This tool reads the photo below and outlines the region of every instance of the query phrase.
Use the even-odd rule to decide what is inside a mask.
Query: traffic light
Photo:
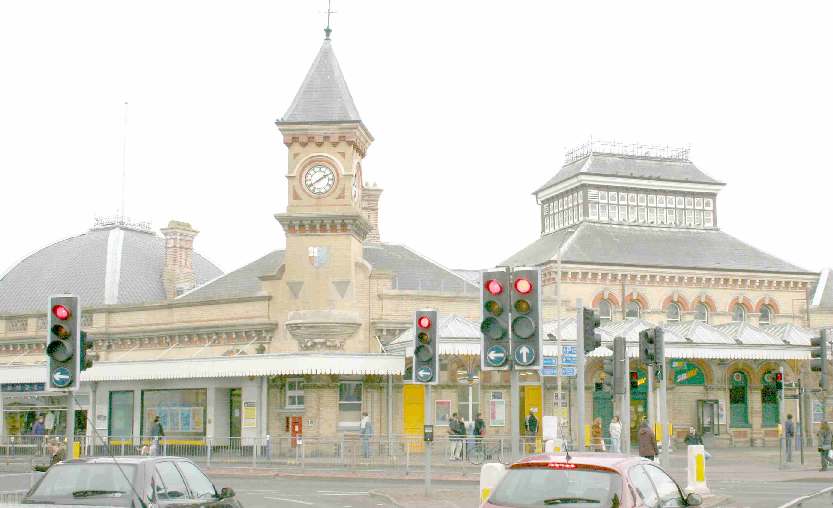
[[[80,360],[79,350],[80,342],[80,310],[78,297],[73,295],[54,295],[49,298],[46,354],[47,358],[47,389],[54,391],[75,391],[79,388]]]
[[[613,356],[609,357],[604,357],[602,369],[604,377],[602,382],[604,391],[608,393],[614,393],[615,365],[614,367],[615,362]]]
[[[587,353],[593,351],[601,345],[601,336],[595,331],[601,324],[600,319],[597,313],[591,309],[583,308],[583,342],[584,352]]]
[[[776,372],[775,375],[775,386],[776,390],[780,391],[783,390],[783,373],[781,372]]]
[[[639,357],[642,362],[649,365],[662,365],[664,360],[664,331],[659,327],[645,329],[639,333]]]
[[[94,360],[98,360],[98,356],[96,353],[87,351],[94,349],[94,342],[92,338],[88,338],[87,333],[82,330],[80,333],[80,340],[79,338],[80,345],[78,349],[80,356],[79,362],[81,371],[87,370],[93,366]]]
[[[826,389],[830,373],[830,364],[829,355],[830,345],[825,333],[821,333],[818,337],[811,338],[811,356],[810,367],[812,371],[820,372],[820,378],[819,385],[822,389]]]
[[[414,324],[415,334],[413,361],[413,382],[425,384],[437,384],[439,377],[439,357],[437,333],[438,323],[436,310],[425,309],[416,311]]]
[[[482,272],[481,301],[482,316],[481,325],[481,332],[483,336],[481,356],[481,370],[507,370],[509,366],[509,361],[510,348],[509,344],[510,310],[511,301],[509,284],[510,278],[507,269],[497,269]]]
[[[518,369],[540,369],[542,365],[543,355],[541,312],[540,270],[533,268],[514,269],[511,276],[512,282],[510,293],[511,309],[511,339],[510,343],[513,368]]]
[[[631,371],[629,374],[630,386],[631,390],[634,390],[638,388],[638,372],[636,371]]]
[[[616,395],[622,395],[626,393],[625,382],[625,376],[626,346],[625,337],[614,337],[613,366],[613,393]]]

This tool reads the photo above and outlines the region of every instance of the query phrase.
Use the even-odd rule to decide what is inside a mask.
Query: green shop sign
[[[671,369],[673,373],[673,380],[676,385],[705,385],[705,377],[702,370],[695,364],[681,360],[671,360]]]

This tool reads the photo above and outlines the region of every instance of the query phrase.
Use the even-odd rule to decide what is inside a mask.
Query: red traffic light
[[[775,380],[778,382],[782,382],[783,380],[783,373],[779,372],[775,373]]]
[[[500,282],[494,279],[490,279],[484,284],[485,288],[490,294],[495,295],[500,295],[503,291],[503,287]]]
[[[68,320],[71,316],[71,312],[68,308],[63,305],[56,305],[52,307],[52,312],[54,316],[61,320]]]
[[[631,372],[630,375],[631,379],[634,380],[638,381],[638,373],[636,372]]]
[[[431,327],[431,321],[429,317],[427,316],[420,316],[417,321],[418,328],[427,329]]]
[[[533,288],[532,282],[527,279],[523,278],[517,278],[514,283],[515,290],[519,293],[523,294],[527,294],[531,292]]]

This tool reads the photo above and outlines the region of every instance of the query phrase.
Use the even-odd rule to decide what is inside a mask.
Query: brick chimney
[[[193,239],[199,233],[187,223],[171,220],[166,228],[160,229],[165,238],[165,265],[163,275],[163,283],[167,299],[171,299],[195,287],[196,281],[192,266],[193,250]]]
[[[366,238],[367,242],[380,242],[380,237],[378,221],[379,199],[383,190],[374,184],[368,187],[363,187],[362,192],[362,210],[370,225],[370,229]]]

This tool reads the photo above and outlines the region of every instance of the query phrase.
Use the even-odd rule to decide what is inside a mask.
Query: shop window
[[[304,382],[302,378],[291,378],[286,381],[286,389],[285,408],[304,408]]]
[[[699,321],[705,323],[709,323],[709,310],[707,306],[702,303],[697,303],[695,309],[694,320]]]
[[[768,372],[763,375],[761,382],[762,422],[762,427],[776,427],[780,421],[778,398],[778,392],[775,383],[775,372]]]
[[[631,319],[639,319],[641,312],[641,305],[636,301],[632,301],[627,305],[626,312],[626,318]]]
[[[172,436],[204,436],[207,399],[206,389],[171,389],[169,390],[143,390],[142,395],[142,427],[144,435],[149,435],[155,417],[159,416],[165,435]]]
[[[472,385],[458,387],[458,413],[465,421],[470,422],[474,420],[479,411],[479,385],[474,384]]]
[[[736,304],[733,308],[732,313],[732,321],[737,323],[741,323],[745,322],[746,318],[746,310],[744,306],[740,304]]]
[[[746,374],[737,370],[731,375],[730,394],[729,392],[730,400],[731,427],[749,427],[748,404],[748,380]]]
[[[338,400],[339,404],[339,413],[338,428],[343,429],[358,429],[360,425],[362,404],[362,383],[358,381],[344,381],[339,383],[339,396]]]
[[[133,435],[134,410],[134,393],[131,389],[130,391],[115,391],[109,392],[109,403],[108,434],[111,437],[127,437]]]
[[[609,301],[605,300],[601,300],[598,307],[600,320],[602,324],[612,322],[612,306]]]
[[[768,305],[763,305],[760,310],[759,321],[759,325],[763,326],[772,324],[772,314],[773,316],[772,308]]]
[[[671,302],[668,306],[666,310],[666,317],[668,322],[679,322],[681,319],[681,311],[680,306],[676,303]]]

